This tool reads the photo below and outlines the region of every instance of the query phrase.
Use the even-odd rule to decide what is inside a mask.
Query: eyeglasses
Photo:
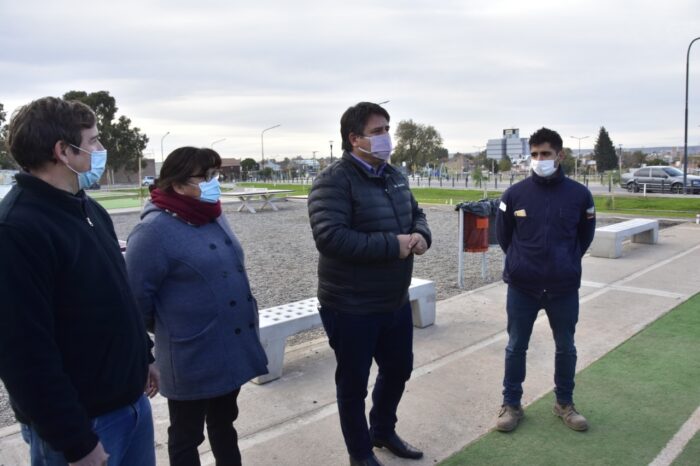
[[[220,171],[216,169],[211,169],[209,170],[208,170],[204,173],[193,175],[189,178],[204,178],[204,180],[208,182],[215,178],[218,179],[220,175]]]

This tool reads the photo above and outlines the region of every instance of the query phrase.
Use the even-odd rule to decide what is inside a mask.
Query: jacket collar
[[[544,185],[552,185],[560,183],[565,177],[560,163],[558,167],[556,172],[552,175],[548,177],[542,177],[538,175],[533,171],[531,171],[531,176],[534,182]]]
[[[71,208],[80,208],[81,204],[88,198],[82,189],[75,194],[70,193],[61,189],[57,188],[37,177],[28,173],[19,173],[14,176],[18,186],[23,189],[33,193],[41,198],[47,203],[58,207]]]
[[[389,174],[393,173],[394,169],[389,163],[385,164],[382,171],[380,175],[377,174],[369,170],[348,151],[344,151],[343,154],[342,159],[348,161],[359,170],[363,174],[370,178],[378,178],[382,179]]]

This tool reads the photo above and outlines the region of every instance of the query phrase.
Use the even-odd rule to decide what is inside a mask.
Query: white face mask
[[[376,158],[385,161],[389,160],[392,150],[392,141],[389,133],[372,136],[361,136],[370,140],[370,151],[367,151],[358,146],[359,150],[371,155]]]
[[[539,160],[531,159],[531,168],[533,172],[542,177],[548,177],[552,175],[556,172],[557,167],[555,164],[555,160],[550,159],[537,161]]]

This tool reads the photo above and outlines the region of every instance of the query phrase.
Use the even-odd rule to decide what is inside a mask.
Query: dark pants
[[[386,438],[393,434],[397,420],[396,413],[406,382],[410,378],[413,362],[412,343],[413,329],[410,302],[396,311],[369,315],[357,315],[338,312],[322,307],[320,312],[324,327],[336,356],[337,366],[335,376],[338,408],[342,431],[349,454],[358,461],[369,457],[372,451],[370,435],[379,438]],[[374,358],[378,367],[378,374],[372,395],[373,406],[370,412],[370,429],[368,429],[365,413],[365,401],[370,370]]]
[[[199,453],[197,448],[204,440],[203,432],[205,420],[210,444],[217,466],[236,466],[241,465],[241,456],[238,447],[237,433],[233,425],[238,415],[237,399],[240,388],[228,394],[210,399],[181,401],[175,400],[168,400],[170,423],[168,430],[168,450],[171,466],[200,466]]]
[[[540,309],[545,309],[555,342],[555,365],[554,378],[556,399],[563,404],[569,404],[573,402],[574,379],[577,356],[574,337],[579,311],[579,301],[578,290],[562,295],[552,295],[545,293],[538,299],[509,285],[507,295],[507,313],[508,319],[507,328],[509,340],[505,353],[505,374],[504,378],[503,403],[510,405],[519,405],[523,394],[522,386],[526,373],[526,354],[534,323]]]

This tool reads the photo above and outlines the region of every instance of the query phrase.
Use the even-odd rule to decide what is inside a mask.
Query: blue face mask
[[[199,199],[200,201],[210,203],[215,203],[219,200],[221,193],[221,187],[217,177],[213,177],[211,180],[198,183],[197,185],[199,188],[201,193]]]
[[[89,152],[81,148],[71,144],[71,146],[83,152],[90,153],[91,157],[91,168],[86,172],[80,173],[73,169],[70,165],[66,164],[66,166],[78,176],[78,181],[79,189],[84,189],[88,188],[98,181],[102,176],[106,168],[107,154],[107,150],[101,150]]]

